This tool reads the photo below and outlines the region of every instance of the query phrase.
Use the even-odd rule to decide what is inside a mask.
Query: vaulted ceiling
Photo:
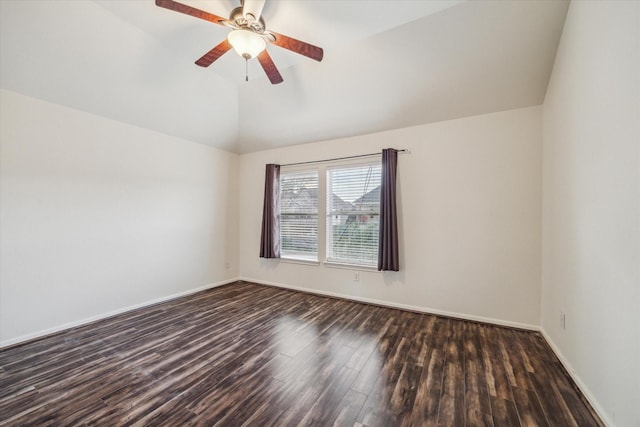
[[[157,7],[152,0],[121,1],[0,0],[0,84],[2,88],[174,136],[240,153],[275,147],[367,133],[540,104],[543,100],[569,2],[558,0],[452,1],[406,0],[267,0],[263,13],[268,28],[324,48],[324,60],[319,63],[272,45],[267,48],[285,80],[281,85],[271,85],[256,60],[249,61],[249,82],[245,82],[245,61],[232,50],[207,69],[196,66],[193,62],[227,36],[227,28]],[[189,5],[226,17],[240,0],[184,1]]]

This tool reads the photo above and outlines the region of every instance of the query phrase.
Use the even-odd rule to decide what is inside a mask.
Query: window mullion
[[[327,190],[327,181],[326,176],[327,170],[326,166],[322,165],[318,169],[318,247],[318,259],[322,260],[326,260],[327,256],[326,246],[327,248],[326,233],[326,226],[327,204],[326,198]]]

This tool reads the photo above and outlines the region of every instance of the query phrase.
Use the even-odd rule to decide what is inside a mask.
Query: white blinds
[[[297,258],[317,260],[318,244],[318,177],[317,170],[291,173],[281,172],[280,183],[280,205],[281,209],[280,220],[280,230],[281,256],[285,258]]]
[[[377,265],[380,202],[381,167],[378,163],[374,164],[331,168],[327,170],[327,260],[335,262],[373,266]]]

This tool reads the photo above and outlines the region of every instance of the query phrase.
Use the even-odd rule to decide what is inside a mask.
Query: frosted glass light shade
[[[254,58],[266,48],[266,42],[261,36],[249,30],[240,29],[238,30],[234,30],[229,33],[227,38],[229,43],[233,46],[234,49],[240,56],[245,57]]]

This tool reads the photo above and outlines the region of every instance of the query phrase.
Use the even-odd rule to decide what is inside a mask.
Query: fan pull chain
[[[245,57],[245,81],[248,82],[248,59],[249,58]]]

